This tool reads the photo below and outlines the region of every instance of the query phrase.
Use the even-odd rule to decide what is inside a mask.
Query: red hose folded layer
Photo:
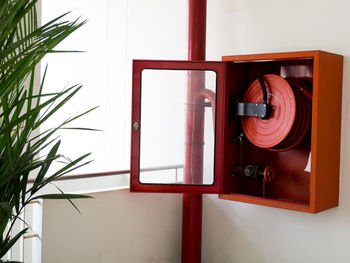
[[[263,77],[266,86],[268,91],[268,103],[272,108],[272,114],[266,121],[259,118],[246,116],[241,118],[241,122],[244,133],[250,142],[256,146],[274,151],[284,151],[289,150],[297,146],[304,138],[310,126],[311,118],[311,104],[312,96],[307,84],[301,80],[294,78],[283,78],[277,75],[269,74]],[[255,80],[247,90],[243,98],[243,102],[251,102],[261,103],[262,99],[261,89],[258,80]]]

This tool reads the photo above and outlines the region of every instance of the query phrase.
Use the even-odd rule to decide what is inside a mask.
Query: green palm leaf
[[[35,6],[38,0],[2,0],[0,4],[0,154],[0,257],[4,255],[27,230],[23,230],[11,239],[9,234],[14,223],[18,218],[24,207],[32,200],[40,198],[61,199],[66,199],[74,205],[71,200],[77,198],[87,198],[87,196],[81,195],[66,194],[62,192],[44,195],[36,195],[41,189],[58,178],[92,161],[87,159],[90,154],[84,154],[55,171],[51,171],[52,163],[60,159],[60,141],[57,132],[62,129],[96,130],[82,127],[74,128],[67,126],[96,108],[92,108],[80,114],[70,116],[58,126],[44,131],[40,131],[40,126],[52,117],[82,89],[81,85],[75,85],[62,91],[54,93],[44,93],[43,89],[47,66],[44,72],[42,81],[38,89],[34,85],[35,67],[46,54],[65,52],[54,50],[56,46],[86,22],[78,19],[73,21],[65,21],[66,13],[41,26],[38,25],[37,14]],[[35,173],[35,179],[33,184],[28,184],[28,176]],[[10,221],[10,228],[5,234],[5,228]],[[43,152],[48,153],[41,157]]]

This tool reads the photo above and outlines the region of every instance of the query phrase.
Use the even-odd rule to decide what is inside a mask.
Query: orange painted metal
[[[339,185],[340,138],[343,56],[320,51],[296,52],[222,57],[224,62],[152,62],[156,68],[190,69],[194,67],[201,70],[215,67],[218,74],[216,100],[212,94],[202,90],[197,94],[202,98],[208,98],[212,105],[216,104],[215,163],[215,183],[211,186],[181,185],[141,185],[133,190],[164,192],[184,192],[185,188],[194,194],[184,195],[183,254],[183,262],[199,262],[200,256],[201,202],[201,192],[220,193],[219,197],[224,199],[306,212],[315,213],[334,207],[338,205]],[[251,143],[245,138],[241,144],[232,139],[241,136],[240,118],[229,118],[230,97],[242,98],[258,75],[278,75],[290,82],[296,99],[297,117],[300,121],[295,124],[295,129],[277,146],[266,148]],[[238,169],[248,165],[273,168],[274,180],[253,180],[243,176],[231,176]],[[131,188],[138,183],[138,172],[139,128],[134,134],[132,147]],[[135,109],[140,103],[140,87],[133,88]],[[139,121],[139,108],[133,111],[133,121]],[[304,170],[307,164],[311,152],[311,172]],[[139,73],[135,75],[133,84],[138,86],[140,81]],[[134,72],[140,72],[142,67],[134,68]],[[311,116],[308,110],[312,106]],[[307,87],[307,93],[303,92]]]
[[[243,94],[255,78],[256,74],[276,74],[284,77],[295,78],[312,83],[312,90],[305,94],[312,103],[311,130],[308,130],[305,139],[296,147],[285,152],[275,152],[261,148],[249,143],[244,144],[241,157],[239,147],[228,140],[239,133],[238,119],[226,127],[225,131],[228,135],[226,140],[224,152],[224,193],[218,196],[222,199],[237,201],[306,212],[315,213],[334,207],[338,205],[339,187],[340,141],[342,82],[342,72],[343,60],[342,56],[321,51],[305,51],[300,52],[231,56],[225,56],[221,60],[232,63],[227,64],[229,69],[227,80],[228,93],[238,96]],[[239,165],[242,160],[249,163],[269,165],[274,169],[275,177],[272,182],[266,184],[266,190],[262,193],[262,182],[248,180],[244,178],[230,176],[230,167]],[[304,171],[311,151],[311,172]]]

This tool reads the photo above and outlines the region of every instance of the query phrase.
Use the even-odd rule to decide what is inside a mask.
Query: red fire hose
[[[308,85],[303,81],[296,78],[283,78],[277,75],[271,74],[262,76],[269,96],[267,103],[271,106],[272,112],[269,118],[264,120],[260,118],[245,116],[241,118],[242,127],[245,134],[249,141],[257,147],[266,148],[273,151],[284,151],[289,150],[297,146],[304,138],[310,126],[311,116],[311,106],[312,96]],[[259,81],[255,80],[249,87],[245,93],[243,100],[244,102],[259,103],[262,101],[262,94]]]

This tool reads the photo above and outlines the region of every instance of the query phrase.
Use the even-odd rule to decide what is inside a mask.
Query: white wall
[[[143,263],[147,262],[158,263],[178,263],[181,257],[180,253],[181,247],[181,195],[131,194],[128,189],[108,192],[102,192],[93,194],[94,199],[79,200],[75,202],[81,211],[81,215],[66,201],[44,201],[43,240],[43,255],[42,262],[53,263],[69,263],[73,262],[96,263],[107,263],[111,262],[126,263]]]
[[[346,263],[350,261],[350,205],[350,179],[346,172],[350,169],[350,164],[347,160],[350,155],[350,102],[350,73],[350,37],[348,33],[350,2],[345,0],[296,0],[292,1],[280,0],[208,0],[207,53],[207,60],[219,60],[224,55],[322,49],[344,55],[344,71],[341,160],[340,203],[338,207],[315,215],[221,200],[214,195],[206,195],[204,199],[202,262],[215,263],[229,262],[242,263],[318,263],[329,262]],[[96,200],[85,200],[78,203],[83,211],[83,216],[73,215],[66,210],[71,208],[64,202],[51,201],[44,204],[44,262],[178,262],[180,249],[181,200],[178,195],[130,194],[124,191],[105,194],[96,194]],[[186,32],[181,33],[186,27],[186,14],[181,10],[186,1],[159,1],[125,0],[123,8],[116,10],[118,14],[127,14],[126,68],[130,70],[132,58],[178,59],[186,59]],[[104,252],[100,255],[112,255],[109,261],[95,258],[97,251]],[[78,235],[82,244],[73,249],[74,242],[68,246],[65,242],[78,240]],[[128,70],[125,89],[130,89],[130,72]],[[141,225],[135,229],[135,217]],[[163,259],[151,259],[157,254]],[[130,101],[130,90],[128,90],[127,101]],[[84,255],[91,255],[90,261]],[[156,232],[163,236],[153,236]]]
[[[252,0],[241,1],[237,0],[208,0],[208,27],[207,60],[217,60],[223,55],[260,53],[286,51],[311,50],[319,49],[344,55],[344,73],[342,123],[341,154],[340,203],[339,207],[314,215],[291,211],[220,200],[215,196],[206,196],[204,203],[203,240],[203,262],[268,263],[316,263],[330,262],[345,263],[350,261],[350,251],[348,246],[350,242],[350,179],[347,172],[350,168],[349,158],[350,142],[350,123],[349,114],[350,106],[348,102],[350,98],[350,58],[350,37],[346,26],[350,24],[350,2],[343,0],[330,1],[326,0],[302,0],[288,1],[268,0],[264,1]]]

